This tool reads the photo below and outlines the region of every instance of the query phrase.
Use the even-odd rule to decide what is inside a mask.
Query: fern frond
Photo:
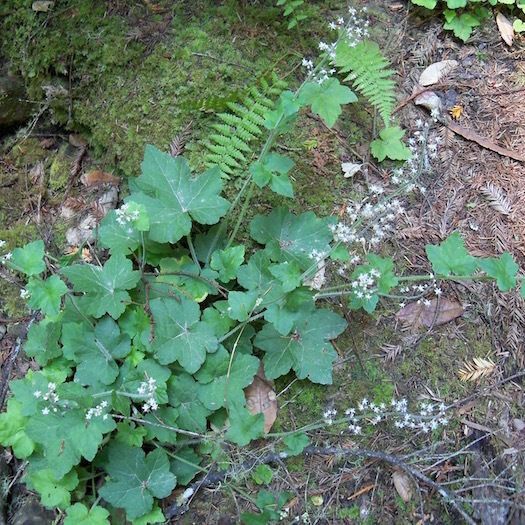
[[[218,122],[213,123],[211,127],[216,133],[209,134],[208,141],[202,144],[207,151],[204,159],[207,167],[218,166],[224,176],[234,175],[238,171],[248,162],[252,149],[251,144],[263,134],[263,128],[268,112],[274,109],[274,104],[270,97],[278,96],[286,86],[286,83],[280,80],[274,72],[269,78],[261,78],[258,86],[253,86],[245,91],[245,97],[236,101],[230,100],[225,103],[228,112],[217,113]]]
[[[353,47],[344,41],[337,46],[336,64],[342,73],[349,73],[346,79],[352,81],[353,87],[365,97],[379,112],[386,126],[388,126],[395,103],[395,84],[392,78],[394,72],[390,69],[388,60],[383,56],[378,45],[371,41],[363,41]]]
[[[220,113],[216,116],[228,125],[232,126],[236,126],[241,123],[242,119],[238,116],[230,113]]]
[[[461,381],[475,381],[488,376],[494,372],[497,366],[490,358],[480,358],[476,357],[470,362],[465,362],[464,367],[457,371]]]

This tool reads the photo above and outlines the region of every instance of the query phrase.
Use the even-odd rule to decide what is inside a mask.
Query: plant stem
[[[201,267],[195,251],[195,249],[192,241],[191,234],[188,234],[186,237],[188,246],[193,260],[197,267],[201,270]]]
[[[241,225],[245,215],[248,208],[249,203],[252,197],[255,185],[256,184],[252,181],[250,179],[250,183],[249,187],[248,192],[242,206],[241,211],[238,217],[234,228],[232,232],[229,237],[226,247],[226,249],[231,245],[234,240]]]
[[[416,282],[434,280],[434,279],[442,281],[480,281],[491,280],[490,276],[484,275],[464,275],[458,276],[454,275],[448,276],[435,276],[432,274],[427,275],[421,275],[405,276],[397,278],[399,282]],[[314,297],[316,299],[336,297],[347,295],[354,293],[354,289],[348,288],[348,284],[339,285],[320,290]],[[406,298],[408,297],[377,293],[378,295],[390,298]]]
[[[228,332],[218,340],[219,344],[225,341],[226,340],[238,331],[242,329],[245,325],[259,319],[263,317],[265,312],[264,311],[250,317],[245,321],[239,324],[231,330]]]

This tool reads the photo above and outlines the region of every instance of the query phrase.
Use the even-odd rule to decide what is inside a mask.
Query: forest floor
[[[109,34],[108,55],[121,47],[126,59],[92,71],[72,58],[65,66],[65,93],[43,102],[32,125],[3,137],[0,144],[0,238],[17,245],[41,237],[59,254],[68,249],[66,231],[91,213],[96,216],[101,196],[114,186],[125,196],[128,177],[137,175],[145,144],[151,143],[167,151],[173,139],[191,122],[185,151],[197,169],[202,155],[202,141],[225,101],[273,69],[293,86],[301,79],[300,58],[315,55],[318,41],[326,37],[328,23],[346,9],[346,1],[315,2],[310,19],[288,31],[277,10],[243,2],[188,2],[174,12],[166,2],[125,3],[113,0],[104,23]],[[385,303],[373,317],[350,312],[343,303],[333,302],[349,321],[349,329],[335,342],[339,356],[332,386],[320,386],[286,376],[274,384],[280,409],[272,433],[286,432],[321,422],[327,408],[342,413],[365,398],[381,403],[396,397],[453,404],[449,426],[439,434],[413,434],[391,427],[374,427],[359,437],[349,435],[338,424],[307,432],[313,445],[364,448],[391,454],[442,486],[455,488],[468,499],[473,518],[485,524],[525,522],[525,496],[523,489],[525,434],[523,381],[506,379],[522,371],[525,363],[525,301],[516,293],[502,294],[490,285],[449,283],[442,286],[444,299],[461,313],[441,324],[441,309],[421,323],[418,316],[402,323],[399,303]],[[525,39],[506,47],[491,20],[464,45],[442,30],[439,20],[415,17],[404,3],[361,1],[355,7],[367,7],[373,35],[393,64],[398,91],[398,118],[409,138],[420,129],[419,120],[430,123],[430,136],[441,140],[439,152],[423,182],[426,194],[412,197],[385,250],[409,272],[429,272],[424,253],[425,243],[441,241],[454,231],[460,231],[473,255],[494,256],[507,250],[525,268],[525,164],[477,143],[474,134],[525,157]],[[406,475],[412,496],[404,498],[392,480],[404,467],[373,458],[310,454],[272,463],[268,483],[240,466],[269,452],[262,439],[242,449],[227,448],[201,466],[206,469],[226,464],[230,473],[218,486],[197,491],[176,523],[238,523],[241,512],[256,511],[252,501],[260,490],[291,492],[284,523],[459,523],[458,518],[434,487]],[[330,131],[313,115],[305,113],[295,131],[279,147],[297,161],[293,176],[297,195],[290,207],[296,210],[336,215],[349,198],[362,192],[367,182],[387,182],[393,170],[375,163],[368,153],[375,127],[375,115],[365,103],[348,107],[340,124]],[[425,67],[440,60],[456,60],[459,66],[431,89],[440,97],[446,113],[457,105],[462,115],[443,123],[433,123],[427,110],[414,104],[419,76]],[[25,315],[15,284],[0,282],[0,360],[7,361]],[[494,365],[476,380],[462,380],[457,373],[475,358],[490,359]],[[283,202],[262,190],[251,214]],[[363,169],[350,179],[342,177],[341,162],[363,163]],[[36,364],[20,358],[12,372],[18,376]],[[85,62],[98,62],[100,42],[94,42],[93,56],[88,49]],[[59,50],[62,43],[42,37],[42,44]],[[31,67],[31,59],[18,55],[19,67]],[[179,491],[166,501],[166,507],[178,499]],[[228,192],[237,192],[235,181],[229,181]],[[48,80],[58,91],[56,77]]]

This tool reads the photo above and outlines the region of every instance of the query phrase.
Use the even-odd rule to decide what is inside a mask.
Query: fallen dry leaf
[[[496,23],[501,36],[504,41],[509,47],[513,45],[514,31],[513,24],[501,13],[496,14]]]
[[[421,74],[419,80],[419,84],[422,86],[428,86],[437,83],[445,76],[458,66],[458,62],[455,60],[444,60],[439,62],[434,63],[427,67]]]
[[[473,131],[451,122],[446,125],[450,130],[466,139],[474,142],[483,147],[499,154],[513,159],[518,161],[525,162],[525,156],[519,153],[500,146]]]
[[[87,248],[83,248],[80,255],[83,261],[90,263],[93,259],[93,258],[89,249]],[[64,254],[70,256],[77,254],[79,250],[79,246],[70,246],[64,250]]]
[[[277,397],[270,382],[266,379],[262,363],[252,382],[244,391],[248,410],[253,414],[257,414],[262,413],[264,417],[264,432],[268,433],[276,419],[278,410]]]
[[[75,147],[78,148],[86,148],[88,144],[86,139],[84,138],[80,135],[71,133],[68,138],[70,144]]]
[[[103,184],[110,184],[116,186],[118,186],[120,182],[120,178],[116,177],[109,173],[98,170],[93,170],[89,172],[82,175],[80,179],[84,186],[89,187],[95,186]]]
[[[422,326],[428,327],[441,325],[451,321],[456,318],[461,316],[464,312],[463,306],[457,301],[444,298],[438,299],[432,299],[429,306],[425,306],[424,302],[416,302],[410,303],[397,312],[396,318],[404,324],[414,329],[418,328]]]
[[[345,178],[350,178],[362,169],[362,164],[360,163],[356,163],[346,162],[341,164],[342,171]]]
[[[71,218],[81,211],[82,211],[87,207],[86,203],[83,199],[76,197],[68,197],[64,202],[61,207],[60,213],[62,217],[67,219]]]
[[[431,113],[436,112],[439,114],[442,105],[441,100],[435,92],[431,91],[425,91],[414,98],[414,104],[427,108]]]
[[[36,12],[47,12],[54,7],[55,2],[54,1],[46,0],[38,0],[33,2],[32,6],[32,10]]]
[[[49,149],[53,148],[56,144],[56,140],[54,138],[50,137],[51,138],[44,138],[40,140],[40,145],[45,149]]]
[[[394,11],[398,11],[404,8],[404,4],[399,2],[400,3],[393,3],[388,6],[390,10]]]
[[[410,501],[413,495],[412,483],[410,479],[407,474],[401,471],[395,471],[392,477],[394,486],[399,495],[405,503],[406,502]]]
[[[463,107],[459,105],[454,105],[449,111],[449,112],[451,116],[454,120],[459,120],[461,117],[463,113]]]

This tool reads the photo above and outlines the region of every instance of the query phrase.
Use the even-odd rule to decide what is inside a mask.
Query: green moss
[[[49,178],[48,183],[49,187],[52,192],[58,192],[66,187],[70,176],[71,164],[71,160],[67,154],[67,145],[63,145],[53,159],[49,168]]]
[[[7,280],[0,278],[0,312],[4,312],[9,317],[20,317],[26,312],[25,308],[25,304],[20,297],[19,293],[20,291],[19,287]],[[31,224],[18,223],[11,226],[10,228],[0,229],[0,239],[6,241],[6,244],[2,250],[2,253],[6,253],[18,246],[20,246],[38,238],[38,232],[35,226]],[[2,207],[1,198],[0,200],[0,210]]]
[[[38,139],[34,138],[26,138],[25,140],[17,141],[17,142],[8,153],[7,158],[17,168],[29,166],[33,165],[39,161],[43,161],[47,157],[48,153],[41,145]]]
[[[413,389],[419,385],[425,385],[434,391],[439,392],[444,399],[451,400],[466,396],[473,384],[460,381],[457,372],[463,363],[475,357],[484,357],[491,354],[491,340],[484,327],[472,325],[465,325],[464,338],[452,337],[445,329],[423,339],[414,351],[402,361],[396,369],[394,375],[402,388]]]

